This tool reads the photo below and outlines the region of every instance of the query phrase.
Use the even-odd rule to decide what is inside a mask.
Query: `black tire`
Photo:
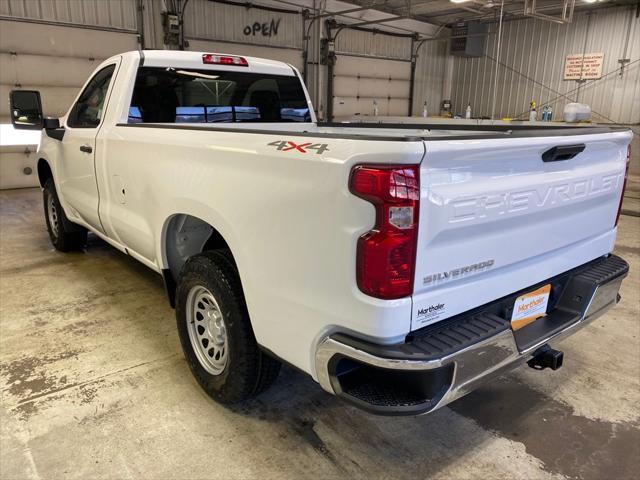
[[[56,249],[63,252],[67,252],[80,249],[86,244],[87,238],[87,229],[69,221],[60,203],[53,179],[52,177],[46,180],[43,190],[43,198],[44,212],[47,228],[51,242]],[[53,213],[49,212],[49,202],[52,201]]]
[[[184,266],[179,277],[176,295],[176,311],[177,327],[183,351],[188,364],[197,381],[210,397],[222,404],[232,404],[244,401],[267,389],[277,378],[281,365],[279,361],[267,355],[258,347],[251,325],[238,273],[230,253],[220,250],[206,252],[191,257]],[[194,349],[189,334],[189,318],[196,319],[195,314],[186,312],[192,306],[188,305],[190,292],[203,286],[214,298],[223,316],[228,348],[226,364],[218,374],[212,374],[203,365]]]

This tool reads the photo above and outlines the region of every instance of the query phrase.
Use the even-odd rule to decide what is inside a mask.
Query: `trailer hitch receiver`
[[[544,345],[535,352],[533,358],[528,361],[527,363],[529,367],[539,370],[543,370],[550,367],[553,371],[559,369],[563,363],[563,352],[553,349],[548,345]]]

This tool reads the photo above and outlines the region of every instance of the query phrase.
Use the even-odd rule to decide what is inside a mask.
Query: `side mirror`
[[[38,91],[22,90],[14,90],[10,92],[10,110],[12,123],[16,129],[31,130],[41,130],[43,127],[44,119],[42,109],[40,94]]]

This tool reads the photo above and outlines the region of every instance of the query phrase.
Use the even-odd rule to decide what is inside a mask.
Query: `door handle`
[[[91,146],[87,145],[82,145],[79,147],[80,151],[87,153],[92,153],[93,150]]]
[[[553,147],[546,151],[542,155],[542,160],[545,162],[551,162],[567,160],[572,159],[580,153],[585,150],[585,144],[578,144],[574,145],[570,145],[558,146]]]

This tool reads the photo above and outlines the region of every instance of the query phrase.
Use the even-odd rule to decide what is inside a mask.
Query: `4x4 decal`
[[[296,151],[302,153],[308,153],[309,150],[315,150],[315,154],[321,154],[328,150],[328,144],[313,144],[310,142],[306,143],[298,144],[292,141],[287,141],[281,140],[268,143],[269,146],[276,146],[278,151]]]

